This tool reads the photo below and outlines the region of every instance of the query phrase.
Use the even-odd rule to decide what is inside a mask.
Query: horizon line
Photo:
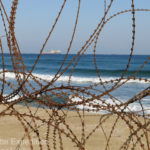
[[[102,53],[98,53],[95,55],[131,55],[129,54],[120,54],[116,53],[118,54],[112,53],[113,54],[109,53],[111,54],[106,53],[108,54]],[[47,54],[41,53],[44,55],[64,55],[67,53],[53,54]],[[25,53],[27,52],[23,52],[20,54],[41,54],[39,53],[27,53],[29,52]],[[150,55],[150,54],[132,54],[135,55]],[[87,54],[83,54],[86,55],[93,55],[93,53],[85,53]],[[69,53],[72,55],[76,55],[78,53]],[[11,54],[9,52],[5,52],[7,53],[3,53],[6,54]],[[1,53],[0,52],[0,54],[1,54]]]

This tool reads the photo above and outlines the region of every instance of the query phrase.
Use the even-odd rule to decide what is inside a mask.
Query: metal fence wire
[[[94,31],[82,47],[69,63],[64,67],[65,62],[69,55],[76,33],[80,11],[81,0],[78,0],[78,8],[76,14],[76,18],[73,30],[72,36],[69,42],[68,48],[63,61],[54,77],[50,80],[45,80],[33,74],[33,72],[46,46],[48,41],[52,35],[66,4],[67,0],[64,0],[58,14],[57,15],[53,25],[50,30],[37,57],[32,69],[28,69],[23,60],[21,51],[15,35],[15,25],[17,9],[19,0],[12,0],[11,11],[8,15],[2,0],[0,0],[0,8],[1,20],[3,24],[3,31],[7,40],[7,44],[11,58],[12,66],[12,70],[6,69],[4,49],[4,45],[0,37],[0,45],[2,65],[0,80],[1,84],[0,99],[0,119],[11,117],[15,118],[14,121],[22,127],[22,134],[20,137],[20,142],[13,148],[17,150],[22,149],[23,143],[26,139],[28,141],[28,145],[27,149],[54,150],[58,149],[62,150],[73,149],[85,150],[86,149],[112,150],[114,145],[113,143],[116,139],[115,132],[121,132],[121,129],[127,131],[126,135],[117,139],[117,149],[124,150],[150,150],[150,114],[145,112],[142,101],[146,97],[150,95],[149,79],[136,76],[149,61],[150,57],[130,76],[126,77],[126,75],[130,67],[135,45],[136,21],[135,13],[138,11],[145,12],[149,12],[150,9],[139,9],[135,8],[134,0],[130,0],[131,8],[127,10],[122,10],[108,17],[110,10],[113,5],[114,0],[102,1],[104,8],[104,14]],[[112,79],[107,81],[103,81],[97,65],[96,52],[97,44],[105,25],[117,16],[127,13],[131,14],[132,20],[131,45],[129,58],[123,73],[118,79]],[[93,61],[99,82],[85,87],[83,86],[75,86],[71,84],[73,73],[79,61],[90,46],[93,46]],[[146,89],[141,91],[129,99],[125,102],[122,102],[111,94],[113,91],[118,90],[130,80],[138,80],[148,83]],[[62,84],[57,86],[54,84],[70,67],[71,69],[68,80],[65,85]],[[129,104],[139,103],[141,108],[141,112],[135,112],[129,109]],[[10,72],[15,74],[16,81],[15,85],[6,78],[6,73]],[[7,86],[13,91],[6,95],[3,93]],[[108,103],[105,101],[104,96],[108,96],[113,102],[113,104]],[[56,98],[64,99],[63,103],[59,103],[53,100]],[[96,147],[93,141],[96,140],[103,142]],[[79,101],[73,101],[74,97],[79,98]],[[100,111],[107,111],[107,113],[96,113]],[[100,85],[103,89],[103,91],[99,90]],[[90,127],[88,119],[92,122]],[[37,140],[36,145],[32,140]],[[36,104],[36,107],[33,107],[32,103]],[[81,108],[77,107],[80,105],[84,106]],[[111,87],[106,87],[109,83]],[[122,127],[118,128],[118,123]],[[71,96],[67,96],[69,92]],[[9,100],[14,99],[13,102]],[[12,129],[10,124],[10,131]],[[0,130],[1,137],[3,137]]]

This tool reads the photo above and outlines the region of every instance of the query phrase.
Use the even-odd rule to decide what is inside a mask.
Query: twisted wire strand
[[[18,150],[22,148],[22,142],[27,139],[29,143],[28,148],[32,150],[36,148],[32,140],[37,138],[38,144],[38,148],[41,150],[58,150],[56,149],[65,150],[66,148],[66,141],[70,142],[72,146],[72,149],[86,150],[93,137],[101,131],[103,136],[98,139],[103,137],[105,141],[103,149],[108,150],[112,150],[112,142],[114,139],[114,135],[117,130],[120,121],[128,131],[128,135],[121,141],[120,139],[118,149],[122,150],[139,149],[145,150],[150,149],[149,137],[150,133],[149,108],[145,108],[143,104],[143,98],[150,96],[150,79],[143,77],[136,77],[149,62],[150,56],[134,71],[129,75],[127,75],[131,65],[135,45],[136,19],[136,12],[150,12],[150,9],[137,9],[134,0],[131,0],[131,8],[127,10],[122,10],[114,14],[110,13],[115,1],[113,0],[108,1],[104,0],[104,13],[97,26],[84,43],[75,56],[73,56],[66,66],[64,64],[66,63],[74,41],[80,14],[81,12],[81,5],[83,1],[79,0],[78,1],[76,16],[72,34],[65,56],[56,74],[49,80],[44,79],[33,73],[41,56],[57,25],[64,10],[67,0],[64,0],[52,26],[33,65],[31,70],[28,69],[23,60],[21,51],[15,35],[15,23],[19,0],[13,0],[12,2],[10,15],[9,17],[2,0],[0,0],[0,16],[2,21],[11,59],[13,69],[11,70],[6,69],[5,61],[4,46],[2,41],[0,38],[0,44],[2,63],[2,69],[0,72],[1,93],[0,94],[0,118],[11,117],[16,118],[18,124],[20,124],[23,130],[23,134],[20,138],[20,142],[16,145],[15,149]],[[100,40],[101,34],[107,23],[121,15],[129,12],[132,19],[131,46],[128,61],[124,70],[119,78],[104,81],[99,70],[96,56],[97,45]],[[98,82],[94,83],[90,83],[86,86],[78,85],[74,85],[72,79],[75,70],[81,59],[90,47],[92,47],[93,53],[93,60],[95,72],[97,76]],[[123,101],[117,97],[113,96],[113,91],[121,91],[121,87],[122,87],[131,81],[137,81],[145,83],[147,87],[141,90],[125,101]],[[66,84],[54,84],[71,68]],[[91,128],[87,129],[88,125],[87,119],[89,116],[91,120],[95,117],[97,122]],[[7,77],[7,73],[14,73],[16,82],[12,83]],[[75,125],[70,121],[73,119],[77,119],[80,125],[75,127],[79,129],[79,135],[74,128]],[[130,108],[131,104],[135,104],[139,103],[140,110],[134,111]],[[60,103],[54,100],[56,98],[64,100],[64,103]],[[113,120],[109,129],[105,129],[111,119]],[[10,87],[10,92],[5,96],[5,90]],[[107,102],[106,97],[111,98],[112,103]],[[102,111],[107,113],[105,114],[98,114]],[[42,140],[46,141],[44,146]],[[71,116],[71,112],[75,115]],[[33,107],[35,105],[38,107]]]

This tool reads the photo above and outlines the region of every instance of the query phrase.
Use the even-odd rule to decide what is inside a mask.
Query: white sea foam
[[[19,99],[20,98],[22,97],[18,95],[15,96],[7,100],[7,102],[11,102]],[[5,94],[2,96],[6,97],[9,96]]]
[[[105,113],[112,112],[111,107],[110,108],[109,110],[104,110],[101,108],[107,108],[108,103],[110,106],[115,106],[117,104],[121,104],[121,102],[112,100],[113,99],[108,98],[104,100],[105,102],[106,103],[102,103],[102,101],[97,99],[92,100],[87,103],[83,104],[85,105],[79,104],[81,105],[76,105],[77,108],[81,110],[85,109],[86,110],[91,110],[91,112]],[[150,112],[150,105],[145,104],[141,107],[142,106],[138,103],[133,103],[129,105],[128,106],[124,111],[127,112],[133,112],[142,114],[142,108],[143,107],[144,108],[144,112],[145,114],[149,114]],[[82,102],[83,100],[82,98],[76,97],[72,98],[72,96],[69,96],[70,99],[74,102]],[[22,98],[18,95],[16,95],[16,96],[8,100],[8,102],[14,101],[20,99],[18,98]],[[97,105],[101,106],[100,109],[101,110],[96,111],[98,110],[94,107],[92,106]],[[116,106],[115,110],[119,112],[120,111],[122,111],[120,110],[125,108],[123,107],[122,106],[119,110]],[[84,101],[89,99],[88,97],[84,97]],[[8,95],[4,95],[4,97],[6,96]],[[123,100],[122,102],[124,102]]]
[[[111,106],[115,106],[117,104],[121,104],[121,102],[115,101],[114,102],[113,100],[109,98],[105,100],[105,104],[104,102],[103,104],[101,100],[98,100],[96,99],[84,104],[85,105],[80,104],[82,105],[77,105],[76,107],[81,110],[84,108],[85,110],[89,109],[87,110],[91,110],[92,113],[94,109],[95,113],[96,111],[97,113],[96,108],[93,107],[93,105],[97,105],[101,106],[100,109],[98,112],[101,113],[107,113],[112,111],[110,106],[110,108],[109,110],[105,110],[101,109],[102,107],[106,108],[104,107],[107,106],[109,104]],[[149,114],[150,112],[150,105],[143,104],[143,105],[141,108],[141,105],[138,103],[133,103],[129,105],[128,105],[127,109],[126,107],[124,111],[127,112],[133,112],[142,114],[142,108],[143,107],[144,108],[144,112],[145,114]],[[78,102],[82,101],[82,98],[77,97],[75,97],[73,98],[72,99],[73,102]],[[122,111],[120,110],[125,108],[123,107],[122,106],[119,110],[116,106],[115,110],[119,112],[120,111]],[[88,99],[89,98],[85,98],[84,96],[84,100]]]
[[[76,76],[72,76],[71,78],[71,82],[80,83],[98,83],[100,82],[98,77],[86,77]],[[33,73],[33,77],[34,76],[44,79],[43,80],[51,81],[54,77],[54,75],[44,74]],[[16,79],[15,73],[11,72],[6,72],[5,75],[6,79]],[[65,75],[61,76],[60,79],[59,77],[57,81],[62,82],[67,82],[69,80],[69,76]],[[127,83],[142,83],[140,84],[145,83],[143,84],[148,83],[150,82],[144,82],[146,81],[142,80],[141,81],[137,79],[136,80],[132,79],[129,79],[131,80],[127,81]],[[113,77],[102,77],[102,81],[104,82],[118,79],[119,78]],[[1,78],[3,78],[3,74],[1,72],[0,77]],[[20,77],[23,78],[23,76],[24,75],[20,74]],[[121,82],[122,82],[126,81],[124,78]],[[32,80],[31,76],[29,79],[30,80]]]

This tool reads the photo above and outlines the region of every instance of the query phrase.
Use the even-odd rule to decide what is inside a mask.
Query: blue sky
[[[46,37],[49,31],[52,26],[63,1],[64,0],[20,0],[19,2],[16,19],[16,37],[23,53],[37,53],[39,52]],[[104,27],[100,37],[98,43],[96,51],[99,54],[129,54],[131,45],[132,21],[131,13],[127,13],[119,16],[113,19],[108,23]],[[90,36],[100,21],[104,13],[104,4],[103,0],[81,0],[81,7],[77,29],[75,37],[70,53],[74,53],[78,52],[83,45]],[[66,4],[61,17],[45,49],[47,51],[54,49],[60,49],[64,54],[68,47],[71,37],[73,30],[76,14],[78,4],[78,0],[67,0]],[[150,36],[150,29],[149,31],[150,23],[150,12],[136,12],[136,35],[135,54],[150,54],[150,46],[149,42]],[[131,0],[115,0],[108,16],[121,10],[130,9],[131,5]],[[135,8],[150,8],[150,0],[135,0]],[[10,8],[12,0],[3,0],[4,5],[8,14],[10,13]],[[92,53],[93,45],[87,50],[87,53]],[[3,34],[2,28],[3,29],[1,22],[0,25],[0,34]],[[5,52],[8,52],[8,49],[5,45]],[[4,37],[3,40],[4,46],[6,42]],[[107,0],[107,3],[111,1]]]

